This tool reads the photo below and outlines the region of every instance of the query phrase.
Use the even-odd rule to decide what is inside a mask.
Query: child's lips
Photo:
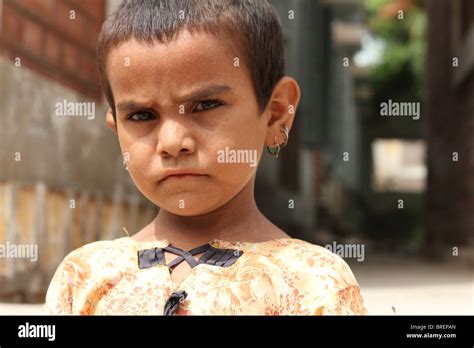
[[[193,174],[176,174],[174,175],[170,175],[160,181],[165,181],[173,179],[180,179],[184,178],[199,177],[200,177],[205,175]]]
[[[166,180],[177,179],[191,178],[195,178],[205,176],[205,174],[199,173],[195,171],[187,170],[171,170],[166,172],[165,172],[161,178],[160,177],[159,182],[162,182]]]

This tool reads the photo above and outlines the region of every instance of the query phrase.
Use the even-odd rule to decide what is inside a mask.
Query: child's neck
[[[181,248],[187,250],[206,243],[215,238],[228,241],[257,242],[280,238],[288,238],[290,237],[274,225],[261,213],[256,205],[253,193],[254,187],[252,179],[249,184],[227,204],[209,213],[197,216],[182,216],[171,213],[162,209],[152,223],[142,231],[140,239],[146,239],[169,240],[171,244]]]

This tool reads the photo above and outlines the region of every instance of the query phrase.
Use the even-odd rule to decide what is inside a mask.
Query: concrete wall
[[[13,180],[28,183],[42,181],[49,187],[58,189],[69,188],[92,191],[99,191],[111,196],[117,186],[124,186],[126,193],[137,193],[123,167],[119,146],[115,136],[105,125],[105,105],[95,101],[23,67],[17,67],[9,60],[0,57],[0,67],[2,74],[2,81],[0,85],[1,105],[0,156],[2,167],[0,174],[0,181]],[[93,120],[85,116],[56,116],[56,103],[63,103],[64,99],[70,102],[89,102],[95,104],[95,114]],[[22,158],[17,161],[19,154]]]

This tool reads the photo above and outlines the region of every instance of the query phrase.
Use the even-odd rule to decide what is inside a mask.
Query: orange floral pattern
[[[138,269],[138,251],[155,247],[163,248],[170,244],[167,240],[139,242],[126,236],[112,241],[101,241],[88,244],[68,254],[57,269],[48,289],[44,311],[49,314],[104,315],[118,315],[163,314],[165,303],[173,291],[184,290],[189,294],[175,314],[182,315],[354,315],[367,314],[358,284],[351,270],[345,261],[325,248],[295,238],[284,238],[259,243],[233,242],[215,239],[210,242],[214,247],[244,251],[243,255],[229,267],[201,264],[191,269],[188,275],[178,284],[174,284],[166,265],[158,265],[145,269]]]

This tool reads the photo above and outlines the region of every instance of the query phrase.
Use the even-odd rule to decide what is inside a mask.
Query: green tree
[[[364,0],[368,18],[368,26],[373,33],[384,41],[385,47],[380,62],[370,68],[370,78],[373,84],[374,91],[376,91],[376,99],[383,100],[390,98],[400,100],[421,101],[423,81],[425,53],[426,14],[421,0]]]

